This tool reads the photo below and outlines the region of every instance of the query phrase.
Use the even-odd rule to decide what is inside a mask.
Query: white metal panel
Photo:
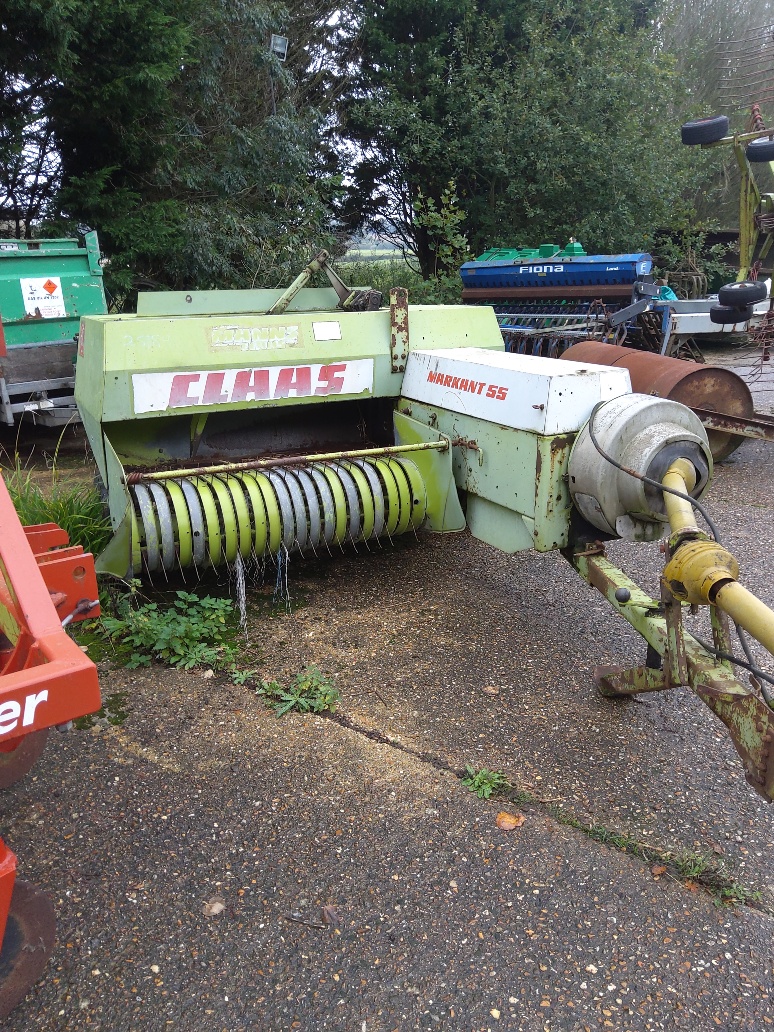
[[[596,403],[631,393],[629,370],[473,348],[462,348],[454,351],[439,350],[413,351],[409,354],[402,389],[404,397],[509,427],[547,435],[576,432],[584,425]]]
[[[738,333],[747,331],[759,322],[769,309],[770,301],[768,297],[762,301],[755,303],[753,310],[753,319],[749,322],[743,322],[733,325],[721,325],[712,322],[709,315],[710,308],[718,304],[717,295],[710,298],[687,301],[678,300],[670,302],[673,335],[712,335]],[[769,293],[771,289],[771,280],[767,280]]]

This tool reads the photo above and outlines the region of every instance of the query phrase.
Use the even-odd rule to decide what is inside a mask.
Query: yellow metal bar
[[[691,540],[678,545],[664,572],[665,579],[675,597],[694,604],[714,604],[774,655],[774,612],[736,580],[738,565],[732,554],[716,542]],[[672,533],[676,535],[697,530],[693,507],[687,500],[665,492],[664,499]],[[688,494],[696,482],[695,469],[686,459],[677,459],[670,467],[662,481],[664,486]]]
[[[664,491],[664,502],[672,533],[679,534],[688,531],[698,531],[693,506],[686,500]],[[695,468],[688,460],[680,458],[673,462],[664,476],[662,483],[667,488],[689,494],[697,482]]]
[[[431,450],[446,451],[450,445],[446,439],[437,441],[421,442],[413,444],[400,445],[314,454],[303,456],[253,460],[183,469],[131,473],[126,476],[126,482],[130,484],[156,480],[177,479],[212,474],[228,474],[242,471],[259,470],[308,465],[321,462],[373,457],[384,458],[417,452]]]
[[[719,588],[715,597],[715,604],[730,616],[732,620],[747,631],[774,656],[774,612],[754,595],[736,581],[730,581]]]

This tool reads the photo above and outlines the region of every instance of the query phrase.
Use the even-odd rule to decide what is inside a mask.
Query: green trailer
[[[74,390],[78,335],[81,316],[106,314],[107,310],[97,234],[89,231],[82,239],[70,238],[51,240],[0,240],[0,421],[10,425],[27,412],[35,422],[50,426],[62,425],[78,419]]]

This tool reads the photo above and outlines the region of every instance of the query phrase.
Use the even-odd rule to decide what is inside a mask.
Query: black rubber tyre
[[[27,774],[43,752],[48,737],[49,729],[45,728],[29,734],[19,739],[16,748],[9,752],[0,752],[0,789],[9,788]]]
[[[681,126],[681,142],[686,145],[695,145],[713,143],[722,139],[728,134],[729,122],[727,116],[721,115],[689,122]]]
[[[764,282],[748,281],[742,281],[727,284],[718,290],[718,300],[720,305],[739,308],[764,300],[767,296],[767,288]]]
[[[774,161],[774,140],[765,137],[760,139],[754,140],[749,142],[746,147],[746,155],[749,163]]]
[[[720,325],[730,325],[747,323],[753,314],[753,305],[749,304],[743,307],[736,307],[725,305],[717,305],[710,308],[709,316],[712,323]]]
[[[10,1013],[24,998],[30,989],[40,978],[52,952],[55,944],[56,924],[54,906],[48,897],[40,890],[26,882],[17,879],[14,885],[5,932],[0,951],[0,1022],[4,1022]]]

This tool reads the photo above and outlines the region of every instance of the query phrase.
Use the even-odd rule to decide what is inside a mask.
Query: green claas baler
[[[29,413],[35,421],[50,426],[63,425],[78,418],[74,398],[74,364],[76,356],[76,342],[81,316],[107,312],[97,234],[91,231],[82,239],[0,240],[0,419],[11,426],[21,414]]]
[[[604,694],[623,696],[688,684],[727,726],[753,787],[767,799],[774,799],[774,757],[768,757],[774,722],[767,695],[746,688],[716,654],[730,651],[727,614],[774,653],[774,614],[738,584],[735,560],[694,522],[693,507],[709,488],[713,464],[705,430],[695,413],[673,401],[632,393],[626,369],[506,354],[495,315],[489,308],[408,305],[405,291],[393,291],[385,308],[372,290],[351,291],[330,271],[333,289],[305,288],[311,273],[327,267],[323,252],[287,291],[181,292],[141,295],[137,315],[92,317],[84,319],[76,386],[78,406],[107,491],[115,535],[97,565],[121,576],[162,577],[294,552],[319,555],[347,545],[425,528],[440,533],[468,530],[503,552],[558,550],[642,634],[650,647],[648,666],[598,670],[597,683]],[[667,536],[662,596],[653,599],[606,559],[603,541],[618,537],[647,541]],[[682,627],[683,605],[709,605],[715,644],[708,650]]]

